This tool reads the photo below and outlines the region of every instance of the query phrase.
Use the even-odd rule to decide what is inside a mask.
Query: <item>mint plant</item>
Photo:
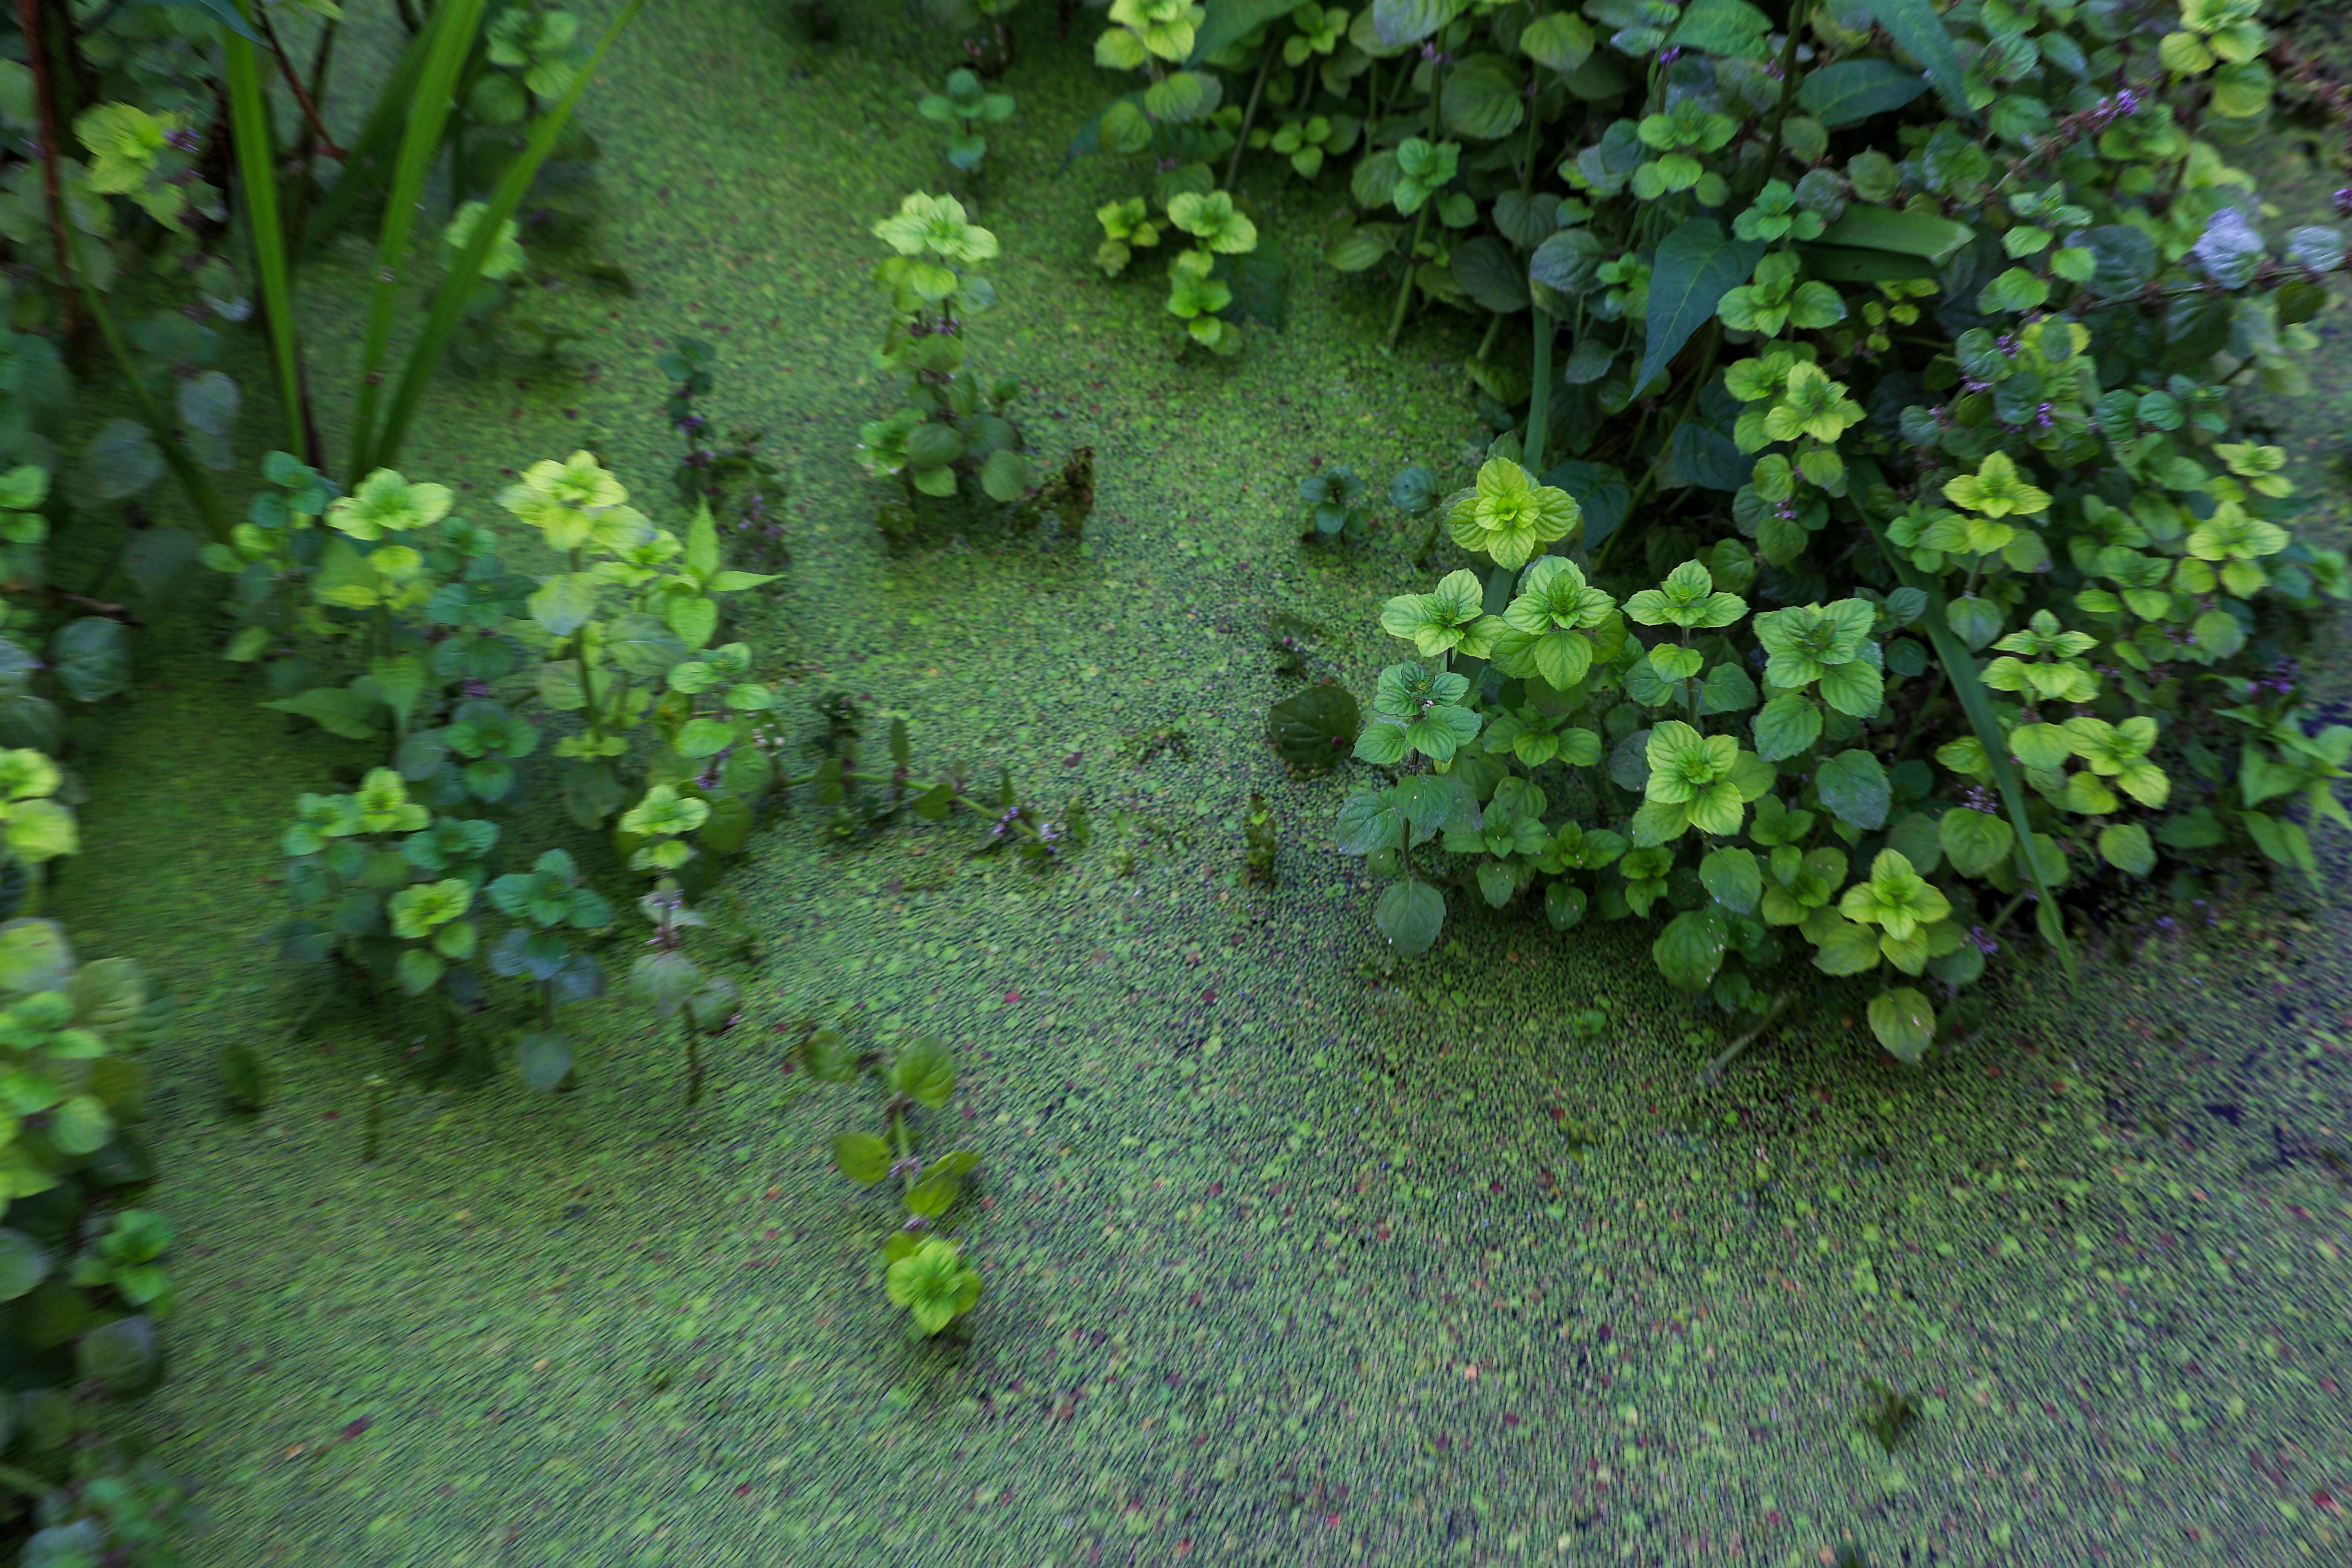
[[[969,222],[963,205],[952,197],[917,194],[905,197],[898,213],[875,225],[873,232],[895,252],[875,268],[875,280],[889,303],[893,321],[877,359],[877,367],[908,379],[906,401],[893,413],[860,428],[858,458],[871,476],[899,479],[911,519],[919,496],[949,498],[969,484],[997,503],[1013,503],[1027,491],[1031,471],[1021,433],[1004,412],[1021,388],[1010,379],[982,380],[965,364],[963,319],[994,301],[994,286],[971,269],[1000,254],[995,235]]]
[[[855,1051],[837,1029],[811,1029],[800,1047],[803,1064],[820,1081],[854,1084],[871,1075],[882,1088],[881,1131],[840,1132],[833,1140],[834,1163],[843,1174],[866,1186],[896,1178],[907,1218],[883,1239],[886,1291],[892,1302],[908,1310],[911,1337],[934,1337],[977,1305],[982,1292],[983,1279],[954,1243],[937,1232],[980,1159],[963,1148],[927,1160],[919,1153],[910,1120],[917,1108],[943,1109],[954,1093],[956,1077],[951,1050],[945,1039],[930,1035],[914,1036],[888,1054]]]
[[[1654,921],[1661,970],[1752,1026],[1782,1005],[1790,963],[1865,981],[1868,1026],[1887,1050],[1917,1060],[2023,911],[2071,967],[2063,900],[2071,887],[2153,879],[2190,898],[2218,850],[2317,876],[2319,825],[2351,818],[2333,794],[2352,735],[2311,715],[2293,652],[2315,618],[2352,587],[2343,555],[2295,538],[2284,454],[2250,430],[2243,389],[2293,395],[2347,237],[2326,221],[2273,222],[2229,157],[2289,93],[2345,106],[2263,62],[2273,43],[2253,4],[2179,4],[2177,26],[2149,29],[2114,7],[1923,11],[1890,32],[1840,6],[1693,2],[1529,15],[1445,1],[1372,9],[1346,31],[1368,66],[1331,80],[1309,55],[1327,25],[1301,14],[1236,39],[1320,113],[1373,94],[1412,133],[1370,142],[1349,178],[1358,210],[1328,251],[1340,269],[1396,268],[1400,329],[1416,300],[1529,331],[1528,375],[1475,373],[1497,404],[1526,403],[1470,491],[1444,509],[1448,541],[1473,560],[1381,611],[1410,657],[1382,672],[1355,755],[1390,773],[1342,808],[1339,844],[1392,879],[1373,915],[1402,952],[1434,942],[1452,885],[1498,907],[1534,895],[1560,930],[1591,917]]]
[[[917,105],[923,117],[948,129],[944,151],[948,163],[959,171],[976,174],[981,169],[988,147],[982,127],[1003,122],[1014,112],[1013,96],[987,88],[974,71],[961,67],[949,74],[942,91],[925,95]]]

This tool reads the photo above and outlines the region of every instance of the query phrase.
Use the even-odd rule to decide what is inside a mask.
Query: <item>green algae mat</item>
[[[84,952],[134,955],[176,985],[184,1026],[156,1063],[161,1206],[183,1233],[169,1381],[130,1418],[199,1489],[198,1563],[412,1564],[1791,1563],[2327,1563],[2352,1562],[2352,994],[2342,901],[2285,887],[2186,920],[2092,932],[2079,994],[2032,954],[2006,972],[1989,1026],[1919,1070],[1884,1062],[1860,1019],[1814,1008],[1703,1090],[1693,1072],[1725,1044],[1717,1018],[1663,985],[1634,936],[1461,913],[1439,952],[1391,973],[1367,926],[1363,879],[1328,846],[1343,778],[1292,782],[1262,740],[1265,706],[1291,689],[1266,636],[1272,615],[1318,626],[1317,668],[1364,690],[1381,650],[1371,606],[1417,580],[1401,540],[1351,556],[1301,555],[1295,485],[1311,458],[1383,474],[1417,460],[1462,470],[1480,429],[1456,364],[1475,339],[1433,321],[1380,356],[1388,300],[1317,267],[1315,197],[1263,188],[1295,284],[1287,321],[1233,362],[1175,358],[1156,276],[1105,284],[1089,259],[1118,172],[1060,155],[1105,91],[1077,26],[1034,5],[974,208],[1007,247],[974,358],[1030,383],[1025,419],[1046,461],[1093,447],[1099,495],[1081,548],[976,536],[887,556],[853,435],[879,408],[867,227],[907,190],[941,187],[937,131],[908,111],[927,56],[887,0],[850,6],[840,43],[813,50],[776,6],[719,1],[647,16],[588,100],[603,153],[600,249],[636,287],[551,289],[545,313],[585,334],[558,357],[444,376],[404,468],[488,505],[514,469],[588,443],[646,497],[675,461],[655,355],[682,336],[719,348],[719,422],[763,425],[791,482],[792,575],[749,627],[803,718],[830,691],[908,722],[919,759],[1008,766],[1027,798],[1087,802],[1098,843],[1055,871],[968,856],[971,828],[909,826],[845,847],[802,818],[765,830],[722,905],[751,947],[744,1022],[707,1050],[710,1092],[688,1110],[672,1031],[619,1000],[589,1005],[578,1090],[434,1081],[423,1029],[275,964],[279,832],[296,794],[372,759],[266,710],[194,614],[150,633],[151,671],[91,774],[85,840],[58,901]],[[989,1280],[966,1337],[913,1345],[878,1288],[884,1208],[833,1172],[828,1141],[857,1110],[792,1065],[797,1021],[836,998],[955,1042],[963,1079],[943,1118],[983,1160],[960,1232]],[[2337,315],[2310,405],[2280,411],[2283,437],[2334,511],[2352,367]],[[236,1039],[272,1050],[285,1082],[261,1115],[229,1110],[212,1064]],[[1242,821],[1253,790],[1274,806],[1279,886],[1242,886]],[[381,1159],[362,1162],[368,1076],[383,1074]],[[309,300],[317,341],[348,331],[348,300]]]

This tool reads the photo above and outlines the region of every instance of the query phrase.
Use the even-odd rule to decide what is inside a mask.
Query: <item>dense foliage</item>
[[[1399,59],[1352,188],[1367,210],[1331,250],[1344,268],[1411,247],[1403,289],[1532,322],[1529,418],[1444,510],[1453,543],[1488,563],[1387,603],[1381,622],[1414,656],[1383,671],[1355,754],[1392,777],[1348,799],[1339,843],[1392,879],[1374,918],[1400,951],[1430,947],[1455,881],[1497,907],[1529,893],[1561,930],[1592,915],[1659,921],[1653,955],[1670,980],[1740,1014],[1773,1006],[1788,961],[1874,981],[1867,1016],[1886,1048],[1916,1060],[1937,1033],[1932,995],[1975,980],[2021,902],[2063,947],[2059,889],[2238,847],[2315,877],[2311,831],[2331,816],[2352,733],[2305,713],[2290,651],[2309,614],[2349,587],[2343,556],[2295,542],[2284,451],[2250,433],[2242,389],[2293,393],[2346,237],[2324,223],[2266,235],[2252,179],[2226,158],[2270,112],[2273,83],[2253,5],[2189,0],[2158,28],[2143,4],[1806,5],[1777,18],[1738,0],[1592,0],[1584,17],[1530,5],[1381,0],[1349,32],[1365,77]],[[1321,65],[1294,79],[1297,94],[1343,97],[1353,78]]]

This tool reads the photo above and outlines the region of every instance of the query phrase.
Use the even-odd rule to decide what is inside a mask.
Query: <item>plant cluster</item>
[[[918,781],[904,720],[891,721],[887,770],[869,770],[860,759],[861,715],[843,698],[829,707],[824,759],[793,778],[778,763],[786,747],[776,688],[759,679],[750,645],[730,639],[725,598],[772,580],[725,567],[718,526],[700,495],[682,538],[635,508],[621,480],[585,451],[532,465],[498,497],[502,511],[537,533],[557,569],[536,576],[509,570],[488,529],[455,512],[451,490],[380,469],[347,496],[283,453],[234,547],[207,547],[206,559],[239,578],[239,620],[227,656],[250,660],[273,651],[278,683],[314,682],[268,703],[386,754],[352,790],[302,795],[283,840],[295,916],[278,933],[283,952],[296,962],[338,962],[373,983],[433,1001],[446,1052],[457,1047],[463,1018],[487,1005],[482,973],[526,983],[530,1007],[510,1045],[525,1081],[551,1090],[570,1081],[574,1059],[558,1009],[605,994],[609,978],[594,953],[616,916],[569,851],[517,843],[533,758],[548,754],[557,799],[582,827],[610,830],[616,860],[651,885],[634,903],[654,931],[628,973],[630,992],[688,1027],[688,1100],[700,1098],[697,1035],[723,1032],[738,1014],[736,983],[695,963],[683,949],[702,901],[782,790],[808,786],[841,838],[862,837],[906,812],[937,822],[962,809],[990,819],[985,845],[1044,862],[1087,839],[1083,813],[1074,806],[1058,823],[1018,801],[1005,774],[986,804],[969,794],[961,769]],[[236,1079],[258,1087],[267,1067],[240,1060]]]
[[[943,153],[950,165],[963,173],[978,174],[986,153],[987,142],[982,127],[1006,121],[1015,110],[1013,95],[990,89],[972,69],[960,68],[948,74],[943,91],[925,95],[917,104],[921,116],[948,129]]]
[[[291,302],[295,276],[329,241],[380,207],[378,261],[352,396],[351,479],[394,461],[431,372],[453,348],[480,357],[500,322],[515,321],[550,350],[563,334],[517,314],[527,272],[518,226],[524,198],[543,228],[588,211],[584,171],[596,149],[572,128],[570,115],[593,68],[643,2],[630,3],[591,47],[572,14],[529,0],[465,0],[408,19],[410,37],[345,147],[327,130],[325,88],[342,20],[326,6],[305,59],[285,43],[271,8],[223,4],[133,4],[74,19],[40,5],[15,16],[6,116],[17,134],[0,156],[0,177],[12,194],[8,237],[19,267],[10,310],[16,369],[6,379],[0,463],[64,479],[51,514],[137,501],[169,472],[183,485],[213,541],[226,544],[235,525],[214,474],[244,465],[234,441],[245,393],[220,353],[226,330],[264,326],[287,448],[326,467]],[[106,420],[62,467],[54,442],[69,388],[47,334],[79,349],[94,331],[134,416]],[[427,176],[445,158],[451,172],[443,269],[404,359],[391,353]],[[145,530],[127,548],[122,566],[148,587],[195,553],[179,530]],[[0,532],[21,569],[28,509],[11,508],[20,521]],[[271,94],[281,81],[294,116],[290,131]]]
[[[708,504],[698,504],[683,539],[634,509],[621,482],[585,451],[531,466],[499,499],[507,514],[535,530],[560,568],[537,578],[508,569],[488,530],[456,513],[448,489],[379,469],[346,497],[284,453],[272,456],[272,479],[231,547],[208,547],[207,559],[239,578],[242,619],[228,657],[255,659],[275,647],[280,670],[308,681],[329,658],[353,674],[276,699],[270,705],[389,752],[352,792],[304,795],[284,839],[296,917],[279,934],[288,957],[317,963],[332,957],[409,994],[436,999],[446,1047],[456,1045],[459,1016],[483,1005],[479,966],[531,986],[535,1024],[515,1041],[525,1079],[552,1089],[571,1074],[569,1041],[556,1027],[557,1007],[604,994],[604,970],[577,941],[613,925],[610,902],[584,884],[568,852],[549,848],[522,868],[498,873],[514,848],[506,817],[526,795],[521,766],[550,737],[568,815],[592,829],[614,822],[623,858],[700,892],[746,841],[777,774],[753,728],[777,707],[773,689],[753,679],[748,645],[721,641],[722,596],[762,585],[766,575],[726,570]],[[485,942],[480,921],[495,912],[511,922],[497,942]]]
[[[1936,1000],[1975,979],[2021,904],[2063,952],[2063,886],[2155,875],[2161,858],[2241,847],[2315,876],[2310,834],[2324,816],[2352,826],[2335,796],[2352,732],[2312,717],[2291,654],[2309,615],[2352,586],[2342,555],[2295,541],[2292,487],[2237,404],[2242,387],[2293,393],[2345,236],[2315,223],[2266,237],[2251,178],[2226,160],[2266,117],[2273,89],[2253,7],[2186,0],[2175,32],[2146,31],[2126,5],[1793,7],[1778,19],[1738,0],[1585,8],[1588,15],[1421,0],[1381,8],[1362,41],[1411,61],[1428,95],[1422,134],[1358,165],[1364,205],[1454,204],[1444,268],[1424,256],[1404,286],[1532,321],[1528,422],[1444,512],[1453,543],[1487,564],[1388,602],[1381,621],[1414,655],[1383,671],[1357,755],[1394,775],[1342,809],[1339,845],[1392,877],[1375,920],[1401,951],[1425,950],[1444,917],[1439,881],[1462,881],[1496,907],[1533,892],[1560,930],[1593,913],[1662,921],[1652,952],[1669,979],[1753,1019],[1774,1006],[1783,963],[1876,980],[1866,1016],[1889,1051],[1917,1060],[1938,1030]],[[1627,593],[1609,568],[1631,561],[1657,584]],[[1574,456],[1538,479],[1549,440]]]
[[[892,1303],[908,1310],[911,1336],[934,1337],[979,1302],[984,1282],[956,1243],[939,1234],[942,1221],[979,1163],[978,1154],[961,1147],[927,1161],[919,1152],[909,1120],[918,1107],[943,1110],[955,1091],[956,1075],[951,1049],[942,1037],[926,1034],[906,1039],[888,1053],[856,1050],[839,1028],[809,1028],[798,1053],[806,1070],[819,1081],[847,1085],[871,1077],[881,1090],[880,1131],[850,1131],[835,1134],[832,1145],[835,1167],[853,1181],[870,1187],[895,1177],[907,1218],[883,1239],[886,1291]]]
[[[907,378],[906,400],[892,414],[860,428],[858,460],[874,478],[896,478],[904,489],[908,526],[920,496],[945,498],[975,487],[991,501],[1008,504],[1024,496],[1032,472],[1021,432],[1005,412],[1022,388],[1008,378],[983,379],[965,364],[964,319],[994,303],[994,286],[971,269],[1000,254],[996,236],[969,221],[964,206],[952,196],[908,195],[895,215],[877,223],[872,231],[894,251],[874,269],[875,281],[889,302],[893,321],[874,363],[880,370]]]
[[[161,1326],[173,1310],[173,1285],[163,1260],[174,1240],[169,1222],[134,1201],[155,1171],[135,1125],[146,1116],[147,1076],[139,1058],[168,1031],[171,1008],[128,960],[79,961],[57,921],[19,916],[0,922],[0,1183],[5,1186],[6,1223],[0,1226],[0,1300],[9,1303],[6,1351],[16,1367],[15,1421],[5,1445],[10,1489],[35,1505],[26,1560],[76,1544],[94,1562],[153,1547],[177,1498],[176,1489],[106,1446],[87,1440],[98,1401],[145,1394],[159,1379],[163,1360]]]

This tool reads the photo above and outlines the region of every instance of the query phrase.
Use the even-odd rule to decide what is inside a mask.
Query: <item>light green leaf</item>
[[[954,1091],[956,1078],[950,1047],[944,1039],[932,1034],[918,1037],[897,1054],[889,1071],[892,1089],[934,1109],[945,1105]]]
[[[1906,1063],[1916,1063],[1922,1059],[1935,1037],[1937,1016],[1927,997],[1915,988],[1900,987],[1884,992],[1868,1005],[1867,1015],[1873,1032],[1888,1052]]]
[[[872,1133],[853,1132],[835,1135],[833,1142],[834,1158],[837,1168],[853,1181],[870,1185],[887,1176],[893,1162],[890,1146],[884,1139]]]
[[[1430,950],[1442,928],[1445,912],[1444,896],[1435,887],[1417,880],[1402,880],[1391,885],[1374,904],[1374,922],[1381,934],[1405,956],[1416,956]]]

